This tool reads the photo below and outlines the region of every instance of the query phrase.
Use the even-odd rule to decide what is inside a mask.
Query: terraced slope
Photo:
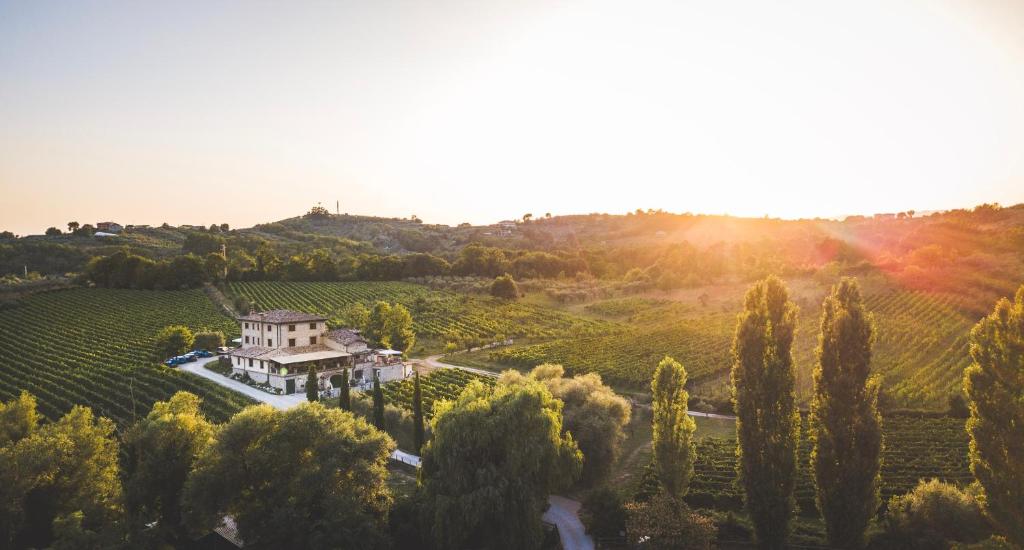
[[[251,402],[247,398],[216,385],[156,364],[149,356],[155,334],[166,325],[183,324],[195,329],[206,328],[224,330],[226,334],[238,333],[234,322],[221,314],[201,291],[147,291],[92,289],[72,289],[28,296],[13,307],[0,310],[0,400],[9,400],[25,389],[36,395],[41,413],[51,419],[58,418],[75,405],[89,405],[96,412],[123,424],[145,415],[155,401],[165,400],[181,389],[203,396],[205,410],[213,419],[224,420]]]

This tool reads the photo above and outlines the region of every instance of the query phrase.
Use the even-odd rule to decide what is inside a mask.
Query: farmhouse
[[[401,352],[383,349],[372,349],[358,331],[353,329],[328,330],[325,316],[288,310],[272,310],[238,317],[242,334],[241,347],[231,352],[232,374],[246,375],[258,382],[265,382],[287,394],[304,392],[309,368],[315,364],[318,374],[318,390],[331,390],[346,382],[343,378],[342,369],[349,369],[351,383],[357,385],[368,384],[377,376],[383,382],[401,379],[409,376],[410,368],[402,362]]]
[[[123,230],[123,226],[115,222],[109,221],[102,222],[96,222],[96,230],[98,231],[117,234]]]

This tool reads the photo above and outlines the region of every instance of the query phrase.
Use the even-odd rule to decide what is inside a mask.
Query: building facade
[[[265,383],[285,394],[304,392],[310,366],[315,366],[318,373],[318,391],[330,391],[347,382],[351,385],[364,386],[378,376],[383,383],[407,377],[412,370],[402,360],[401,353],[392,350],[372,349],[358,331],[353,329],[328,330],[325,316],[287,310],[274,310],[240,316],[241,346],[230,353],[233,374],[242,377],[247,376],[256,382]],[[349,369],[349,382],[343,379],[343,369]]]

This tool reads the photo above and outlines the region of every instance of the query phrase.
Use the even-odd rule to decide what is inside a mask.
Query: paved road
[[[563,550],[593,550],[595,546],[592,538],[587,534],[578,514],[582,503],[561,496],[551,495],[549,499],[550,508],[543,514],[543,520],[556,525],[559,533]]]
[[[306,401],[305,394],[273,395],[235,380],[231,379],[204,367],[206,363],[218,360],[217,356],[198,360],[194,362],[180,365],[178,369],[207,379],[215,383],[250,397],[259,402],[269,404],[278,409],[285,410],[296,406]]]

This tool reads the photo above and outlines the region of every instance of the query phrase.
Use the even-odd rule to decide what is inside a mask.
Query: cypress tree
[[[414,452],[419,456],[424,442],[424,422],[422,406],[422,397],[419,374],[416,372],[414,380],[414,387],[412,405],[413,409],[414,437]]]
[[[379,375],[375,375],[374,378],[372,398],[373,400],[373,425],[382,431],[384,428],[384,398],[379,378]]]
[[[783,548],[789,532],[789,522],[795,506],[794,492],[800,419],[795,397],[795,374],[791,349],[795,331],[797,308],[789,299],[787,287],[777,278],[772,276],[753,285],[745,296],[744,310],[739,316],[732,350],[734,361],[731,376],[733,398],[737,417],[738,460],[737,469],[740,483],[744,490],[745,505],[753,523],[757,540],[761,548],[776,549]]]
[[[311,364],[309,368],[308,375],[305,388],[306,392],[307,400],[311,402],[315,402],[319,400],[319,397],[317,383],[317,373],[315,365]]]
[[[351,411],[351,400],[350,393],[348,369],[344,368],[342,373],[343,383],[339,391],[339,409],[347,411]]]
[[[693,419],[688,416],[688,393],[685,389],[687,378],[686,370],[681,364],[669,357],[665,357],[659,364],[652,380],[653,438],[654,462],[661,484],[669,495],[677,499],[686,495],[693,470],[695,447],[692,437],[696,427]]]
[[[984,489],[988,514],[1002,533],[1013,543],[1024,546],[1024,286],[1020,286],[1012,303],[1004,298],[998,302],[993,313],[979,322],[972,330],[970,351],[973,362],[964,373],[964,389],[969,401],[970,415],[966,427],[971,439],[970,451],[971,471]]]
[[[813,447],[811,456],[816,492],[817,505],[825,521],[827,536],[830,546],[842,548],[862,548],[865,543],[864,532],[880,504],[879,486],[880,458],[882,447],[881,419],[877,410],[878,380],[869,376],[873,335],[872,319],[863,306],[859,285],[855,280],[844,278],[824,300],[817,353],[818,363],[814,371],[814,393],[811,405],[810,428]]]

